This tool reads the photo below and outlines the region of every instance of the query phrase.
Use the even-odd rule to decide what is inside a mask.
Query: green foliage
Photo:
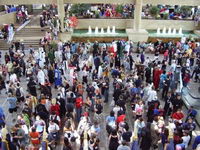
[[[154,6],[150,8],[150,12],[151,16],[155,17],[159,14],[159,10],[161,10],[156,6]]]
[[[100,18],[100,15],[98,10],[96,11],[95,12],[95,16],[96,18]]]
[[[5,10],[3,5],[0,5],[0,12],[2,11],[6,11]]]
[[[52,42],[51,44],[50,42],[50,50],[55,51],[57,50],[57,43],[56,42]]]
[[[74,15],[78,16],[76,15],[80,15],[84,13],[85,12],[87,12],[88,8],[89,10],[91,5],[89,4],[76,4],[72,5],[72,6],[70,10],[70,15],[74,14]]]
[[[122,12],[123,14],[123,5],[119,4],[121,5],[118,4],[116,7],[116,12],[121,14]]]
[[[32,13],[33,11],[33,6],[31,5],[25,5],[25,8],[27,8],[29,13]]]
[[[163,14],[163,19],[167,20],[169,18],[169,14],[168,13],[164,13],[166,14]]]
[[[189,6],[181,6],[180,11],[180,13],[182,13],[187,17],[191,14],[192,8]]]
[[[46,6],[42,5],[42,10],[47,10]]]

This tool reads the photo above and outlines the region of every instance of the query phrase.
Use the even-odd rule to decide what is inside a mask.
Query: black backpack
[[[53,116],[51,116],[50,120],[54,122],[58,125],[59,125],[59,121],[57,119],[57,115]]]
[[[16,93],[16,97],[19,97],[17,98],[21,97],[21,95],[20,88],[17,88]]]

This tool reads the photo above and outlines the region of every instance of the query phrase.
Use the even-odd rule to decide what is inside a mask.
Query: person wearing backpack
[[[23,95],[24,91],[23,93],[23,88],[21,87],[19,83],[17,83],[15,94],[17,99],[17,103],[18,101],[19,103],[24,102],[25,98],[24,97],[24,93]]]
[[[60,126],[61,125],[60,122],[61,124],[61,119],[60,118],[56,113],[54,110],[50,115],[50,119],[49,120],[54,122],[58,125]]]
[[[13,114],[13,112],[17,112],[17,106],[16,101],[17,103],[17,98],[13,96],[13,94],[12,93],[8,93],[7,102],[8,100],[9,106],[9,113]]]

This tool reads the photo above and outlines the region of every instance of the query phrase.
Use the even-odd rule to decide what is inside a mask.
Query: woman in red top
[[[177,112],[176,112],[172,114],[172,118],[175,120],[180,121],[184,118],[184,115],[181,110],[182,109],[178,109]]]
[[[52,99],[52,103],[50,109],[51,112],[55,112],[58,117],[60,114],[60,106],[61,105],[57,104],[56,99]]]
[[[39,136],[40,138],[40,136],[38,132],[36,132],[36,128],[34,127],[32,127],[32,132],[30,132],[29,137],[30,135],[32,145],[33,145],[35,149],[38,148],[39,144],[40,144]]]

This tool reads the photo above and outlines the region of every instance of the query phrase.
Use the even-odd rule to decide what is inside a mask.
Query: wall
[[[115,26],[119,29],[131,28],[132,25],[133,27],[133,20],[131,19],[78,19],[78,24],[77,29],[87,29],[90,25],[93,28],[97,27],[95,26],[100,27],[107,28],[109,26]]]
[[[190,21],[174,20],[149,20],[143,19],[142,21],[141,28],[147,29],[151,29],[164,28],[164,27],[169,28],[169,27],[171,28],[175,28],[177,29],[182,28],[184,30],[193,30],[197,27],[194,26],[194,21]]]
[[[133,28],[134,24],[133,23],[133,19],[80,19],[78,20],[79,22],[77,28],[78,29],[88,29],[89,25],[90,26],[94,29],[96,26],[100,28],[106,28],[109,26],[116,26],[117,29],[120,29]],[[184,30],[192,30],[196,29],[196,28],[193,21],[189,21],[173,20],[149,20],[143,19],[141,22],[141,28],[144,29],[152,30],[152,29],[156,30],[158,28],[162,28],[167,27],[165,28],[171,27],[169,28],[174,28],[178,29],[181,28]]]
[[[3,14],[5,15],[0,15],[0,24],[8,24],[13,23],[13,25],[16,21],[16,12],[12,12],[14,13]]]

